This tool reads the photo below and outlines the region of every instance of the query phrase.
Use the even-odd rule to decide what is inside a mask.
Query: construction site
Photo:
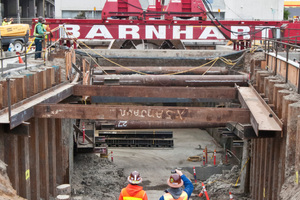
[[[300,199],[299,177],[300,163],[300,94],[299,43],[300,24],[297,18],[291,21],[218,21],[211,11],[207,1],[193,0],[171,1],[166,5],[157,0],[155,5],[142,12],[139,0],[108,0],[103,7],[101,20],[71,19],[46,19],[46,23],[50,28],[42,53],[43,59],[35,59],[34,36],[25,35],[32,39],[15,42],[15,52],[1,46],[0,113],[0,199],[7,200],[63,200],[114,200],[119,199],[120,192],[128,183],[127,178],[132,171],[139,171],[143,180],[141,184],[146,192],[149,200],[160,198],[168,187],[167,180],[173,170],[179,169],[193,182],[194,189],[190,199],[233,200],[293,200]],[[33,19],[31,29],[32,34],[39,20]],[[2,34],[1,42],[7,38]]]

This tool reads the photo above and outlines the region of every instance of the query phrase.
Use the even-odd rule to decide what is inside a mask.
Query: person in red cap
[[[166,190],[165,189],[165,194],[161,196],[159,200],[188,200],[190,197],[194,189],[194,187],[192,183],[181,171],[176,169],[175,172],[177,173],[171,174],[171,175],[167,181],[168,186],[170,186],[171,187]],[[182,188],[183,184],[185,188],[185,189]]]
[[[127,179],[129,183],[126,188],[123,188],[119,196],[119,200],[148,200],[147,194],[146,193],[143,189],[143,187],[138,185],[139,184],[142,182],[142,179],[139,172],[135,171],[133,171],[128,177],[128,179]]]

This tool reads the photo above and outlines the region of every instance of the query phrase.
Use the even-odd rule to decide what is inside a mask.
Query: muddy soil
[[[72,197],[80,196],[82,200],[113,200],[117,199],[121,190],[123,186],[126,181],[122,168],[119,168],[106,158],[101,158],[95,154],[77,154],[74,158],[74,170],[72,180]]]

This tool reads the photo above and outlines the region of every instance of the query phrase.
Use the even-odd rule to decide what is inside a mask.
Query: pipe
[[[235,84],[242,85],[246,85],[248,80],[248,75],[228,75],[224,76],[216,75],[192,75],[194,76],[188,75],[95,75],[93,78],[93,85],[138,85],[143,86],[141,85],[148,86],[234,86]]]
[[[117,67],[102,67],[102,69],[95,70],[94,73],[98,75],[104,74],[103,70],[104,71],[109,74],[136,74],[139,72],[141,72],[145,74],[172,74],[176,73],[181,74],[200,75],[204,73],[207,75],[220,75],[220,74],[224,75],[228,74],[228,69],[225,68],[227,67],[213,67],[209,69],[209,67],[202,67],[198,68],[194,67],[163,67],[165,66],[159,67],[150,66],[144,67],[134,67],[130,66],[125,68]]]

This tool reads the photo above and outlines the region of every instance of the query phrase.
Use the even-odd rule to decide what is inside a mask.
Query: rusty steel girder
[[[217,121],[209,122],[208,121],[204,122],[198,121],[199,122],[193,121],[182,121],[178,122],[168,121],[150,121],[124,120],[113,121],[114,127],[116,129],[158,129],[187,128],[205,128],[222,127],[226,125],[227,124],[222,121],[218,122]],[[102,125],[101,126],[101,122],[96,122],[95,127],[97,129],[101,129]]]
[[[164,66],[160,67],[153,66],[141,67],[130,66],[122,67],[115,67],[111,66],[107,67],[105,66],[100,69],[94,70],[94,74],[100,75],[105,74],[105,72],[109,74],[135,74],[139,73],[144,74],[184,74],[196,75],[200,75],[205,73],[207,75],[224,75],[228,74],[228,69],[225,67],[195,67],[176,67],[172,66],[168,67]]]
[[[93,78],[93,85],[128,85],[161,86],[234,86],[235,84],[242,85],[246,85],[248,80],[248,75],[189,75],[98,75]]]
[[[229,121],[234,121],[242,123],[250,123],[250,113],[248,109],[238,108],[220,108],[198,107],[173,107],[151,106],[140,106],[118,105],[107,105],[103,106],[93,105],[48,104],[40,104],[34,107],[34,113],[36,118],[59,118],[82,119],[108,120],[125,121],[139,121],[147,124],[153,121],[165,123],[167,122],[172,123],[178,123],[185,124],[183,123],[197,124],[203,127],[207,126],[215,126],[224,125]]]
[[[233,87],[165,87],[143,86],[118,86],[96,85],[75,85],[73,88],[73,95],[78,96],[94,96],[125,97],[138,97],[171,98],[185,98],[198,99],[203,98],[207,99],[230,100],[237,98],[237,89]]]

